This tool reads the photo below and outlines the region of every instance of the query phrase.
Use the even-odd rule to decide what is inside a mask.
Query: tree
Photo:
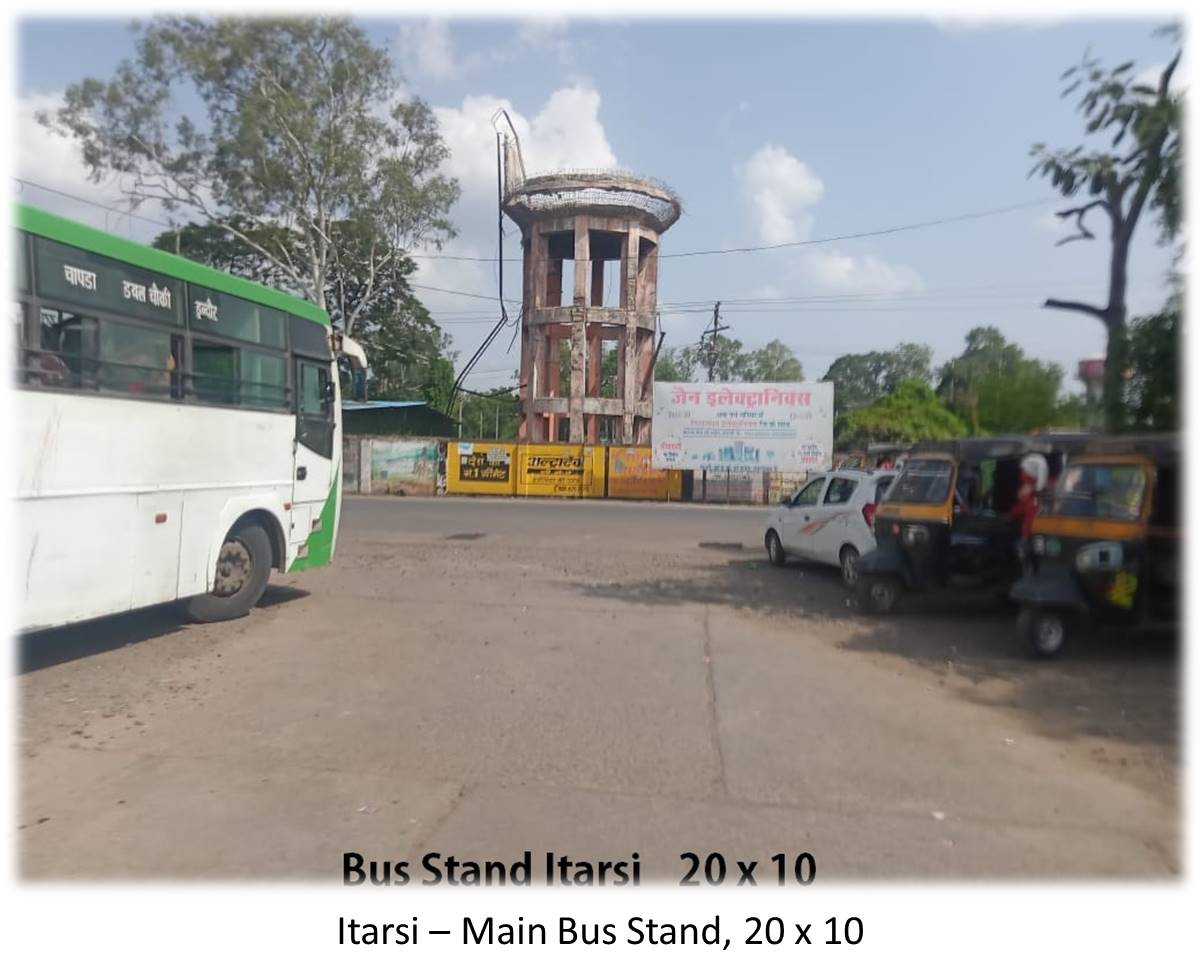
[[[993,326],[975,327],[968,332],[963,353],[942,366],[938,392],[952,409],[968,421],[971,432],[1018,433],[1048,427],[1056,416],[1062,372],[1060,367],[1026,357],[1020,346],[1007,342],[1000,330]]]
[[[1044,306],[1092,315],[1104,323],[1107,339],[1103,395],[1106,424],[1111,431],[1120,431],[1126,424],[1126,404],[1123,389],[1128,356],[1126,295],[1128,256],[1135,229],[1146,208],[1157,214],[1162,240],[1173,241],[1181,225],[1181,207],[1179,183],[1182,166],[1180,124],[1183,112],[1183,96],[1171,91],[1170,84],[1183,52],[1179,46],[1154,87],[1135,83],[1131,61],[1106,71],[1099,60],[1086,54],[1079,64],[1064,71],[1064,97],[1087,85],[1079,105],[1089,134],[1116,132],[1105,149],[1087,149],[1083,146],[1052,151],[1040,142],[1030,150],[1037,161],[1031,172],[1048,178],[1065,198],[1087,197],[1086,202],[1057,212],[1058,218],[1075,221],[1076,231],[1058,243],[1096,238],[1084,221],[1092,210],[1099,210],[1110,222],[1110,247],[1107,303],[1103,306],[1073,300],[1047,299]],[[1178,29],[1167,29],[1176,44],[1181,39]]]
[[[679,349],[664,347],[659,352],[654,367],[654,380],[660,382],[688,382],[693,380],[694,362],[692,355],[694,348],[685,348]]]
[[[931,378],[932,349],[924,344],[901,343],[890,351],[872,351],[862,354],[843,355],[835,360],[821,380],[834,383],[834,398],[835,424],[848,409],[865,406],[893,391],[905,380],[917,380],[928,384]]]
[[[1180,422],[1181,318],[1180,297],[1176,296],[1162,311],[1154,315],[1135,319],[1130,326],[1130,373],[1126,389],[1131,426],[1138,430],[1165,431],[1177,430]]]
[[[762,382],[802,382],[804,377],[802,364],[794,355],[790,348],[778,340],[772,340],[763,347],[749,353],[745,366],[743,380]]]
[[[464,392],[461,397],[463,438],[515,440],[518,436],[520,403],[516,393],[501,387],[487,392],[472,393]]]
[[[750,367],[749,356],[744,350],[741,341],[717,334],[714,339],[711,352],[707,349],[700,351],[698,356],[700,373],[704,380],[710,380],[720,382],[737,382],[743,380]]]
[[[778,340],[772,340],[761,348],[747,351],[739,341],[718,334],[713,359],[712,381],[717,382],[803,382],[803,366],[787,346]],[[655,364],[654,380],[658,382],[708,380],[707,351],[695,345],[679,348],[662,348]]]
[[[439,246],[454,232],[445,215],[458,194],[458,185],[439,171],[448,154],[430,107],[416,97],[403,101],[388,51],[372,46],[361,30],[342,18],[272,19],[161,17],[136,27],[136,56],[121,63],[110,81],[87,78],[68,87],[58,112],[39,116],[42,123],[79,139],[92,180],[115,175],[126,178],[126,196],[133,206],[156,200],[170,213],[192,214],[260,258],[272,278],[324,308],[337,266],[356,265],[357,296],[338,310],[341,330],[351,333],[376,293],[415,245]],[[190,97],[202,107],[199,119],[175,109]]]
[[[965,435],[967,431],[965,423],[945,406],[927,383],[912,378],[900,383],[895,390],[867,406],[846,412],[839,442],[843,444],[860,444],[875,441],[913,442],[925,439],[953,438]]]

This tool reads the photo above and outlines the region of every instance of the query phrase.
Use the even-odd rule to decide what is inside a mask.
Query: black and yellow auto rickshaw
[[[1050,437],[1013,436],[921,443],[913,447],[902,471],[873,517],[877,548],[859,559],[857,591],[861,607],[876,613],[889,612],[906,592],[927,592],[948,588],[993,590],[1000,599],[1022,572],[1017,545],[1022,525],[1012,514],[1021,483],[1022,461],[1036,453],[1046,461],[1063,458],[1061,450]]]
[[[1179,492],[1181,463],[1178,438],[1172,435],[1097,439],[1072,456],[1043,511],[1034,519],[1025,574],[1013,586],[1010,595],[1020,606],[1017,629],[1033,654],[1052,657],[1062,650],[1074,625],[1087,621],[1125,627],[1172,627],[1178,624],[1181,503]]]

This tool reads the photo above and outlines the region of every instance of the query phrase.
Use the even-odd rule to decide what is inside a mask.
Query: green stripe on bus
[[[112,259],[290,313],[329,326],[330,321],[327,313],[315,305],[284,292],[243,279],[164,251],[136,243],[25,205],[16,204],[15,227],[28,233],[74,246]]]
[[[325,565],[331,561],[336,517],[338,483],[335,479],[320,515],[321,529],[310,534],[307,541],[307,554],[295,560],[288,571],[295,572]],[[340,480],[340,472],[336,475]]]

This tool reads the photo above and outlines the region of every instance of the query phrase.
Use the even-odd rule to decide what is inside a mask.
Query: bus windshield
[[[886,499],[890,503],[915,503],[940,504],[945,502],[949,493],[952,469],[952,464],[947,460],[916,459],[908,461],[900,475],[895,481]]]
[[[1137,520],[1141,512],[1146,490],[1146,476],[1141,466],[1127,464],[1083,463],[1068,466],[1052,499],[1050,513],[1062,516],[1099,518],[1132,521]]]

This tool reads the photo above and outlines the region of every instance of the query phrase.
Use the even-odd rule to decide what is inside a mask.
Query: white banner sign
[[[833,439],[833,383],[695,383],[655,382],[652,434],[654,467],[660,469],[723,469],[805,471],[830,465]]]

